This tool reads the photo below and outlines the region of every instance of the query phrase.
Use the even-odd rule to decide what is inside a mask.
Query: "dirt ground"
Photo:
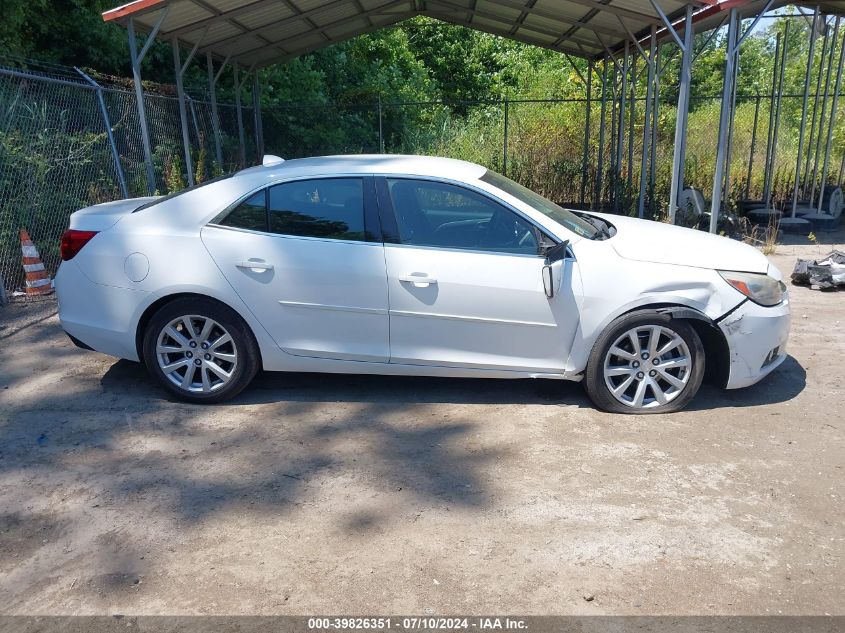
[[[761,385],[731,393],[705,387],[686,412],[663,416],[629,417],[597,413],[574,383],[268,374],[232,403],[207,408],[168,401],[139,365],[75,349],[60,330],[52,300],[0,307],[0,612],[7,614],[369,614],[845,614],[845,470],[845,295],[792,288],[793,326],[787,362]],[[772,260],[788,275],[797,256],[821,256],[830,246],[781,246]]]

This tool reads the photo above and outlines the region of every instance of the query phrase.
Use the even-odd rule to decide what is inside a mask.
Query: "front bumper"
[[[763,307],[748,300],[717,323],[728,342],[730,361],[728,381],[726,385],[728,389],[742,388],[755,384],[780,365],[786,358],[786,347],[790,324],[790,312],[788,292],[782,303],[773,307]]]

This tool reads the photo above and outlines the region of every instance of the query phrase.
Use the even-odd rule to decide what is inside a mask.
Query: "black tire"
[[[699,390],[705,371],[705,354],[699,335],[687,322],[652,310],[640,310],[622,316],[612,322],[598,338],[589,357],[584,380],[584,387],[591,401],[602,410],[615,413],[638,414],[670,413],[684,408]],[[658,325],[661,329],[657,340],[667,341],[670,332],[681,338],[689,353],[688,367],[665,369],[654,366],[655,358],[647,356],[628,361],[633,373],[605,379],[605,360],[616,359],[608,369],[613,370],[618,368],[621,357],[614,353],[609,355],[611,348],[627,333],[637,328],[646,328]],[[614,386],[621,388],[631,374],[634,380],[619,396],[630,401],[624,403],[613,394],[606,381],[619,380]],[[674,360],[670,355],[684,358],[681,345],[657,358],[656,365]],[[642,381],[647,384],[643,388],[643,406],[636,406],[637,389]],[[668,401],[660,405],[656,395],[655,387],[663,393],[663,398],[670,391]],[[667,382],[666,372],[678,382],[686,382],[682,389]],[[633,353],[633,345],[629,342],[623,351]]]
[[[186,297],[173,300],[160,308],[150,320],[144,333],[143,344],[144,361],[149,372],[170,394],[183,401],[208,404],[221,402],[232,398],[242,391],[252,380],[260,367],[260,351],[250,328],[238,314],[224,304],[208,298],[190,298]],[[171,382],[160,365],[157,350],[158,340],[164,329],[175,320],[190,315],[213,320],[231,336],[231,345],[225,348],[226,352],[235,352],[236,361],[230,367],[228,381],[215,387],[211,392],[200,392],[187,390]],[[189,356],[195,356],[194,362],[202,363],[201,355],[209,356],[195,346]],[[212,380],[222,380],[205,369],[204,364],[202,368]],[[178,359],[181,353],[175,353]]]

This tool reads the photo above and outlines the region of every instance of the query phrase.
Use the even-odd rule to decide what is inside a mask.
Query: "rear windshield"
[[[172,199],[189,192],[194,191],[205,186],[230,178],[235,174],[233,172],[196,184],[158,198],[152,201],[140,206],[132,212],[135,213]]]
[[[488,170],[481,178],[481,180],[498,188],[554,220],[569,230],[582,237],[594,240],[600,233],[596,227],[569,211],[550,201],[533,191],[500,174]]]

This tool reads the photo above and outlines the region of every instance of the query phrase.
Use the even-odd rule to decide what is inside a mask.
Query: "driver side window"
[[[505,207],[476,192],[443,182],[407,179],[387,179],[387,187],[395,214],[400,244],[533,255],[538,253],[538,245],[532,225]]]

